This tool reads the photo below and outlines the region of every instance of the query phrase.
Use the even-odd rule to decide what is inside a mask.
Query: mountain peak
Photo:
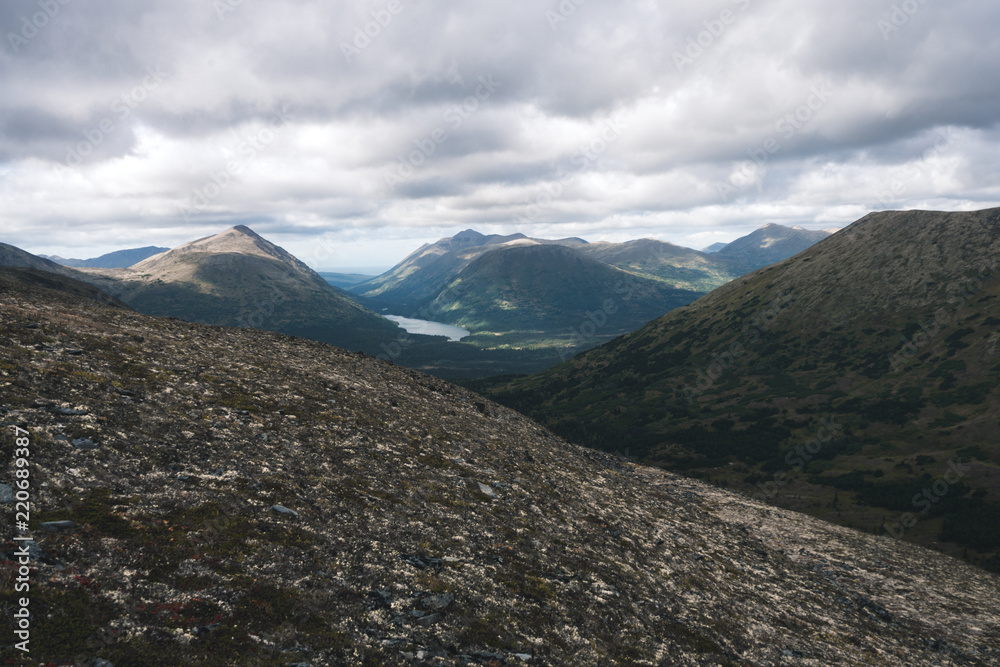
[[[484,235],[472,229],[467,229],[460,232],[452,237],[455,240],[459,240],[474,239],[478,240],[486,237]]]

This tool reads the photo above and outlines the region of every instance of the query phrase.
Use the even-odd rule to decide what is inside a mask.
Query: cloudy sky
[[[39,253],[88,258],[110,250],[153,244],[171,246],[245,223],[317,268],[390,266],[419,244],[469,228],[487,232],[614,240],[651,236],[698,248],[739,236],[769,222],[817,228],[840,227],[873,210],[908,208],[973,209],[1000,206],[1000,4],[989,0],[726,0],[657,2],[652,0],[514,0],[460,3],[431,0],[3,0],[0,11],[0,240]]]

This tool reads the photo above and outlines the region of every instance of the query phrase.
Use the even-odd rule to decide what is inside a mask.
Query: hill
[[[219,234],[194,241],[148,258],[126,269],[84,269],[85,275],[114,280],[101,286],[140,312],[226,326],[248,326],[303,336],[353,349],[377,351],[379,343],[395,340],[401,331],[395,324],[360,305],[345,293],[330,285],[314,271],[283,249],[264,239],[245,226],[237,226]]]
[[[83,274],[52,261],[32,254],[12,245],[0,243],[0,266],[5,267],[24,268],[33,269],[75,279]]]
[[[1000,512],[1000,441],[996,438],[1000,377],[1000,209],[968,213],[890,212],[872,214],[792,258],[738,279],[634,332],[543,373],[496,386],[490,394],[531,415],[573,441],[605,449],[627,451],[644,461],[706,477],[778,503],[871,531],[892,533],[996,567],[1000,566],[1000,532],[994,519]],[[965,466],[960,480],[954,479],[953,464]]]
[[[468,665],[943,664],[989,665],[1000,657],[1000,621],[995,604],[998,578],[934,552],[824,523],[683,478],[567,444],[515,413],[439,380],[319,343],[251,329],[220,328],[146,316],[39,286],[0,287],[0,415],[5,453],[0,497],[11,498],[14,480],[29,480],[31,542],[5,542],[6,582],[0,594],[1,613],[12,619],[29,598],[31,659],[37,662],[130,665]],[[13,590],[19,560],[31,569],[30,590]],[[23,655],[8,642],[0,658],[18,663]],[[6,500],[0,510],[13,523],[15,506]]]
[[[169,248],[163,247],[149,246],[147,247],[115,251],[95,258],[87,259],[70,259],[54,256],[46,258],[61,265],[79,268],[126,268],[157,254],[167,251]]]
[[[599,261],[644,277],[664,281],[676,288],[705,293],[739,276],[741,272],[736,270],[726,261],[719,260],[705,253],[654,239],[640,239],[623,243],[595,242],[580,246],[578,250]]]
[[[776,224],[768,224],[746,236],[739,238],[712,254],[715,259],[728,261],[733,268],[741,273],[747,273],[775,263],[797,254],[831,235],[831,231],[823,230],[810,231],[798,226],[788,227]]]
[[[674,289],[661,282],[633,275],[586,256],[578,250],[558,245],[534,245],[507,247],[484,254],[472,262],[454,278],[428,308],[442,321],[464,327],[474,332],[484,331],[507,332],[517,331],[562,334],[583,328],[590,332],[586,338],[604,339],[635,328],[669,310],[693,301],[700,293]]]
[[[49,299],[53,294],[58,293],[74,301],[92,301],[101,305],[129,309],[126,304],[88,283],[35,268],[16,268],[0,264],[0,290],[23,293],[35,289],[43,290]]]

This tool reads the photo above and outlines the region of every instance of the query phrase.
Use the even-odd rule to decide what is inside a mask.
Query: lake
[[[449,341],[458,341],[465,337],[471,335],[469,331],[463,328],[451,325],[436,322],[391,315],[384,316],[397,323],[409,333],[437,336],[444,336],[448,337]]]

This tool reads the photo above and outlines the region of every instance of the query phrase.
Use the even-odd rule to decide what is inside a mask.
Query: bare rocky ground
[[[443,381],[319,343],[261,331],[221,328],[150,317],[23,281],[15,270],[0,271],[0,413],[3,453],[0,483],[14,482],[14,425],[31,433],[32,548],[30,660],[5,641],[0,659],[27,664],[78,660],[91,665],[776,665],[1000,665],[999,578],[935,552],[838,527],[687,479],[567,444],[520,415]],[[2,612],[8,629],[16,603],[13,530],[3,536]],[[4,501],[5,526],[12,526],[15,506]]]

